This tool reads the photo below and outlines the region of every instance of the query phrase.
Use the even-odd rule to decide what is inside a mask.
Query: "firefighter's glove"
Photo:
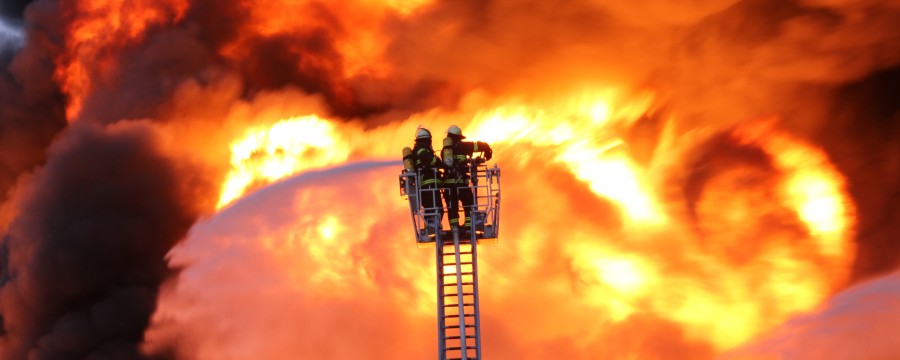
[[[485,159],[486,160],[490,160],[492,157],[492,150],[490,146],[486,143],[482,142],[477,142],[477,149],[482,152]]]

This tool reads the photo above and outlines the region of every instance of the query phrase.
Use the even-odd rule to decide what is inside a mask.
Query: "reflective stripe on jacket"
[[[415,158],[415,168],[421,172],[421,185],[437,184],[439,186],[443,186],[443,182],[440,178],[440,175],[437,171],[440,167],[439,161],[433,150],[419,145],[417,144],[413,151]]]

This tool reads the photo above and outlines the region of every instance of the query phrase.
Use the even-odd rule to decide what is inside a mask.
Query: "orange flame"
[[[146,31],[153,26],[176,22],[183,16],[188,6],[188,0],[165,0],[161,1],[145,0],[130,1],[124,0],[92,0],[70,2],[65,4],[67,15],[75,20],[72,24],[66,40],[67,51],[61,60],[55,75],[69,99],[66,111],[67,118],[72,122],[80,113],[85,99],[95,88],[97,79],[114,78],[117,71],[113,55],[123,49],[142,40]]]
[[[305,170],[314,169],[347,161],[350,153],[350,145],[338,138],[335,125],[314,115],[288,119],[277,122],[267,129],[259,128],[249,129],[245,138],[231,144],[232,155],[231,160],[232,170],[226,178],[219,201],[219,207],[226,205],[241,195],[250,186],[259,181],[272,182]]]
[[[490,142],[507,173],[505,205],[515,209],[506,213],[506,240],[496,248],[506,255],[485,255],[485,277],[495,284],[485,291],[484,309],[505,314],[512,330],[518,325],[507,317],[525,309],[503,309],[505,303],[520,303],[522,287],[559,309],[558,318],[531,317],[529,327],[541,329],[526,334],[517,332],[522,341],[539,344],[560,336],[586,341],[599,330],[590,325],[560,328],[567,317],[586,312],[602,314],[612,324],[624,324],[636,316],[649,314],[679,325],[688,340],[703,342],[717,351],[727,350],[780,323],[790,315],[813,308],[845,280],[852,257],[853,206],[845,194],[843,179],[821,151],[779,130],[774,121],[752,121],[731,131],[744,144],[759,148],[771,157],[776,173],[777,195],[758,199],[757,188],[740,185],[753,170],[737,168],[710,181],[698,206],[702,224],[716,224],[695,235],[671,202],[655,190],[666,172],[658,164],[670,162],[665,148],[657,149],[659,160],[642,165],[632,157],[624,132],[652,108],[653,94],[636,95],[633,101],[612,90],[571,94],[573,100],[526,105],[513,100],[472,112],[472,121],[462,126],[468,137]],[[416,115],[404,122],[368,130],[316,117],[285,119],[268,128],[253,129],[232,144],[232,169],[226,185],[236,181],[240,186],[224,185],[221,205],[239,197],[252,184],[265,184],[289,175],[357,159],[397,158],[397,149],[408,146],[417,124],[424,122],[440,129],[457,117],[436,114]],[[344,230],[347,216],[338,204],[325,205],[307,197],[305,201],[320,204],[319,223],[302,241],[317,266],[309,279],[323,292],[352,298],[358,289],[334,287],[348,281],[375,287],[369,271],[338,259],[361,250],[363,238]],[[567,204],[558,200],[582,186],[595,198],[610,202],[622,216],[622,228],[579,221],[587,198]],[[433,310],[433,276],[424,276],[421,261],[404,260],[393,266],[419,275],[408,278],[417,295],[407,300],[419,317]],[[395,197],[390,173],[379,173],[381,185],[365,199],[354,198],[373,207],[389,207],[396,217],[373,215],[376,221],[404,222],[403,205]],[[805,228],[780,231],[768,222],[771,216],[784,216],[782,208],[795,215]],[[542,175],[560,176],[553,168],[563,169],[575,182],[566,187],[548,188]],[[545,261],[556,262],[565,259],[570,278]],[[534,159],[550,159],[549,170],[536,170]],[[555,260],[542,255],[555,240]],[[391,232],[388,239],[402,239],[404,233]],[[522,279],[547,279],[538,285]],[[275,244],[270,251],[285,249]]]
[[[211,218],[202,221],[168,259],[186,274],[164,291],[147,340],[149,347],[184,346],[195,359],[397,358],[422,358],[432,355],[435,296],[433,257],[411,243],[408,208],[397,196],[396,168],[355,167],[376,160],[399,160],[401,147],[410,146],[417,124],[431,128],[438,149],[443,128],[459,124],[469,139],[491,143],[503,172],[503,240],[496,246],[479,249],[486,357],[523,359],[624,357],[651,358],[672,346],[689,349],[670,357],[706,358],[743,344],[794,315],[812,309],[845,283],[853,260],[856,216],[843,176],[823,149],[781,127],[777,119],[754,119],[734,125],[701,127],[670,106],[684,106],[697,89],[720,81],[723,70],[699,67],[719,63],[715,21],[693,30],[692,22],[743,15],[728,2],[684,7],[576,3],[561,7],[537,2],[463,2],[423,0],[294,1],[237,2],[233,10],[244,10],[222,43],[201,44],[210,57],[206,75],[184,79],[159,115],[177,157],[199,157],[221,183],[217,199],[208,199]],[[121,88],[122,55],[140,47],[154,30],[184,22],[190,0],[81,0],[60,2],[68,26],[54,77],[67,97],[66,117],[73,122],[90,110],[90,96],[98,90]],[[856,31],[872,33],[882,26],[823,26],[818,19],[783,19],[793,27],[770,40],[791,47],[814,32],[830,30],[825,50],[860,49],[841,43]],[[754,62],[741,73],[781,83],[795,70],[805,83],[833,65],[807,73],[762,44],[752,50]],[[691,164],[691,157],[716,136],[727,137],[727,144],[751,149],[759,164],[747,164],[725,155],[726,167]],[[850,71],[827,75],[826,83],[863,77],[863,62],[884,70],[884,56],[859,56]],[[667,82],[670,74],[676,85],[664,92],[633,90],[627,81]],[[702,115],[722,116],[733,102],[711,95]],[[255,53],[261,49],[276,53],[279,72]],[[741,76],[728,85],[750,93],[751,81]],[[707,171],[697,188],[688,190],[688,175]],[[873,35],[867,45],[880,51],[891,42]],[[646,140],[634,130],[649,123],[654,126]],[[667,64],[655,63],[661,53],[673,53]],[[629,65],[618,59],[646,53]],[[729,120],[744,120],[747,112],[735,111]],[[694,36],[671,35],[673,25]],[[827,11],[842,13],[844,5],[829,4]],[[384,323],[406,330],[387,334]],[[180,339],[161,339],[167,330]],[[645,70],[663,74],[648,80]],[[247,195],[267,185],[273,190]],[[298,78],[282,79],[284,69]],[[766,102],[767,94],[747,103]]]

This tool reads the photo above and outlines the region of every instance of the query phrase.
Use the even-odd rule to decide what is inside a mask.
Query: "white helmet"
[[[455,125],[451,125],[447,130],[447,135],[454,135],[458,137],[460,139],[465,139],[466,137],[462,135],[461,129],[457,126]]]
[[[417,130],[416,135],[416,140],[425,139],[429,139],[429,141],[432,137],[430,131],[425,128],[421,127],[420,126]]]

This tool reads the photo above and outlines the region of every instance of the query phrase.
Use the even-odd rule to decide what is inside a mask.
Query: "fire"
[[[390,40],[379,30],[385,17],[397,15],[405,16],[428,4],[430,0],[402,1],[391,1],[385,2],[366,0],[358,0],[331,4],[327,7],[315,1],[272,1],[255,3],[248,9],[251,18],[250,27],[244,32],[245,36],[239,38],[222,49],[221,54],[235,61],[240,61],[252,51],[251,46],[255,42],[254,36],[273,37],[281,36],[294,37],[304,33],[311,38],[293,39],[291,46],[303,46],[296,44],[311,41],[316,42],[316,49],[299,57],[299,66],[326,67],[336,75],[347,78],[359,75],[385,75],[390,71],[383,59],[385,49]],[[325,43],[334,41],[335,53],[342,55],[340,61],[330,64],[326,64],[333,60],[323,58],[321,54],[312,54],[324,50]],[[298,18],[297,14],[314,14]],[[339,18],[333,13],[340,13]]]
[[[503,171],[502,238],[496,246],[478,247],[485,357],[498,359],[709,358],[735,348],[820,305],[847,284],[851,274],[862,277],[892,266],[897,257],[875,256],[893,229],[881,230],[895,218],[871,216],[891,207],[879,191],[895,191],[891,179],[851,184],[842,171],[866,171],[877,166],[855,166],[853,154],[874,152],[881,174],[895,175],[896,133],[872,147],[848,148],[891,128],[897,107],[877,94],[893,94],[899,59],[892,7],[876,2],[809,1],[779,8],[773,20],[767,6],[720,1],[713,5],[609,2],[378,0],[316,1],[50,0],[33,2],[24,18],[25,46],[3,50],[2,115],[11,132],[0,137],[14,151],[4,154],[0,181],[10,200],[0,208],[0,262],[4,300],[0,309],[0,355],[9,348],[40,357],[43,347],[116,352],[123,338],[103,321],[118,301],[156,311],[143,345],[191,359],[422,358],[434,356],[435,255],[413,244],[407,204],[397,198],[400,149],[412,145],[416,126],[430,128],[438,151],[448,125],[459,125],[469,140],[489,142]],[[25,205],[53,201],[54,179],[84,190],[90,219],[107,220],[108,198],[123,202],[124,221],[165,207],[77,181],[104,159],[89,151],[65,179],[46,175],[73,150],[91,149],[81,126],[132,129],[138,134],[159,132],[159,143],[135,144],[133,156],[154,155],[153,168],[123,166],[128,175],[157,171],[185,183],[121,179],[148,191],[184,186],[169,206],[190,209],[171,227],[137,240],[166,245],[143,264],[161,278],[167,268],[181,270],[165,288],[153,282],[100,299],[89,279],[106,269],[87,265],[82,286],[43,290],[46,273],[16,266],[66,249],[67,241],[23,243],[16,234],[56,240],[55,207],[39,208],[54,215],[28,214]],[[63,312],[31,302],[69,291],[64,305],[90,317],[104,342],[80,333],[70,339]],[[849,129],[856,114],[874,121],[850,139],[825,139],[817,125]],[[19,287],[16,281],[31,277],[42,291]],[[59,117],[84,122],[63,128]],[[70,236],[92,237],[91,226]],[[144,222],[120,221],[131,230]],[[866,220],[858,230],[857,210]]]
[[[617,109],[622,109],[613,113],[610,104],[620,95],[613,91],[585,91],[551,108],[534,108],[522,105],[512,108],[503,107],[481,114],[473,120],[475,138],[501,144],[525,143],[543,147],[556,154],[554,160],[569,167],[574,175],[588,184],[593,192],[600,196],[614,201],[625,210],[630,219],[637,223],[660,223],[665,221],[665,216],[658,207],[646,173],[637,167],[621,148],[626,145],[615,128],[626,127],[649,109],[653,100],[652,94],[639,94],[634,101],[622,103]]]
[[[471,111],[471,122],[461,124],[468,138],[490,142],[500,163],[515,174],[515,180],[506,180],[505,203],[514,208],[535,208],[525,219],[507,211],[505,239],[498,248],[509,247],[511,259],[486,258],[486,269],[498,266],[491,261],[516,263],[487,271],[496,284],[485,291],[485,308],[503,312],[501,303],[516,302],[523,286],[545,301],[564,308],[562,317],[584,312],[603,314],[611,324],[626,324],[635,316],[649,314],[679,325],[687,338],[705,343],[717,351],[727,350],[780,323],[791,314],[811,309],[845,281],[853,249],[849,239],[855,219],[842,177],[822,151],[781,131],[774,120],[753,121],[720,132],[732,134],[742,145],[756,147],[772,158],[775,192],[765,183],[747,187],[746,179],[762,176],[751,168],[737,167],[710,178],[696,207],[703,234],[695,234],[658,187],[670,159],[660,154],[658,161],[641,164],[634,159],[624,132],[653,108],[653,94],[627,96],[615,90],[571,93],[567,100],[526,105],[511,99]],[[254,128],[232,144],[232,170],[221,197],[220,206],[238,198],[253,184],[266,184],[288,176],[359,159],[396,159],[396,150],[411,143],[411,132],[424,121],[439,129],[459,119],[438,114],[419,114],[403,122],[367,130],[315,116],[281,120],[270,127]],[[335,289],[335,284],[354,283],[376,286],[367,271],[338,260],[359,251],[360,240],[342,224],[352,213],[323,214],[312,232],[299,238],[318,268],[307,275],[323,289],[353,297],[351,288]],[[581,218],[582,202],[560,203],[569,188],[547,189],[532,161],[537,156],[545,157],[593,195],[614,205],[622,216],[620,229],[572,220]],[[405,230],[404,206],[394,199],[389,179],[378,179],[387,183],[363,202],[371,206],[388,206],[397,219],[375,216],[380,221],[392,221]],[[433,312],[433,276],[407,277],[418,295],[408,298],[419,315]],[[579,331],[599,331],[579,327],[564,329],[551,326],[550,319],[534,318],[546,330],[529,335],[536,344],[557,336],[584,336]],[[803,229],[777,230],[768,218],[795,215]],[[542,270],[547,263],[564,260],[572,277],[567,288],[562,274]],[[554,244],[556,260],[543,256],[548,242]],[[423,272],[410,262],[396,264],[405,271]],[[530,285],[519,279],[548,278],[543,285]],[[401,241],[405,232],[396,232],[390,241]]]
[[[114,54],[142,40],[149,27],[177,22],[184,14],[189,4],[188,0],[139,1],[121,0],[91,0],[68,2],[62,5],[68,16],[76,20],[72,22],[66,43],[67,53],[59,60],[60,65],[55,76],[68,96],[67,117],[71,122],[79,115],[86,97],[98,86],[97,81],[114,77],[118,70]]]
[[[855,216],[851,203],[844,193],[845,184],[841,175],[830,163],[826,155],[820,150],[774,130],[774,120],[760,122],[738,129],[738,133],[745,141],[759,145],[772,155],[778,168],[788,174],[788,178],[783,182],[781,190],[786,201],[790,203],[815,237],[819,240],[823,251],[830,256],[845,256],[850,253],[849,243],[844,241],[852,230],[850,224]]]
[[[249,129],[245,137],[232,143],[231,169],[224,183],[218,204],[221,208],[240,196],[253,184],[261,181],[272,182],[303,171],[328,166],[346,161],[350,154],[350,146],[346,141],[340,138],[333,123],[313,115],[281,120],[270,127]]]

